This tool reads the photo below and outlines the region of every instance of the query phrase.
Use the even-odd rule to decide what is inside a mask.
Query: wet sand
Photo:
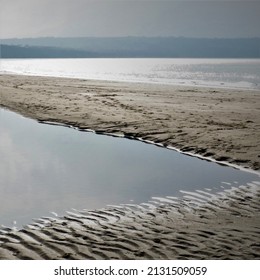
[[[19,231],[7,229],[0,230],[0,259],[146,259],[260,259],[260,248],[259,244],[260,228],[260,182],[256,182],[247,186],[235,187],[228,191],[223,191],[216,196],[205,190],[189,193],[184,193],[183,197],[179,198],[168,197],[164,199],[156,198],[148,204],[136,205],[113,206],[93,211],[87,211],[69,212],[64,218],[43,218]]]
[[[250,91],[155,85],[40,77],[1,75],[0,80],[0,106],[4,107],[40,121],[67,124],[83,129],[90,129],[100,133],[120,134],[132,138],[140,138],[208,158],[256,170],[260,168],[260,129],[260,92]],[[2,229],[0,233],[0,259],[186,259],[260,259],[260,182],[255,182],[246,186],[235,187],[228,191],[224,191],[216,196],[205,190],[185,194],[179,198],[154,199],[150,204],[117,206],[113,206],[93,211],[83,211],[71,213],[61,218],[45,218],[18,231],[14,229]]]

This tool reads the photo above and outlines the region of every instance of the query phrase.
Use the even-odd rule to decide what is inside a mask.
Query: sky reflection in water
[[[11,227],[16,220],[18,226],[30,223],[32,218],[38,218],[42,216],[50,216],[52,211],[61,215],[72,208],[79,209],[94,209],[104,207],[109,204],[132,203],[147,202],[153,196],[179,196],[179,190],[188,190],[193,191],[197,189],[210,188],[217,190],[221,186],[228,186],[220,182],[229,182],[235,185],[245,184],[254,180],[259,180],[259,176],[204,161],[172,151],[136,141],[105,136],[97,135],[93,133],[80,132],[70,128],[39,124],[36,121],[24,118],[14,113],[0,109],[0,223]]]

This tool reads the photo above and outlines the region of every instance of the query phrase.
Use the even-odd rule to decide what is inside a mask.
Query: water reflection
[[[177,196],[180,190],[192,190],[206,188],[219,188],[223,181],[244,184],[253,180],[259,180],[259,176],[183,155],[179,153],[154,146],[135,141],[81,132],[67,128],[40,124],[35,121],[24,118],[14,113],[0,109],[0,224],[11,226],[13,221],[17,221],[18,225],[29,223],[31,219],[47,215],[52,211],[61,215],[67,210],[72,208],[81,209],[93,209],[103,207],[108,204],[133,203],[147,202],[153,196]]]

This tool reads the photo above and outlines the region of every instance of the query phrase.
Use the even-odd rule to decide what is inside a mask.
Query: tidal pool
[[[140,203],[150,201],[151,197],[180,196],[179,190],[194,191],[198,189],[210,188],[213,192],[225,187],[244,184],[260,180],[258,175],[185,155],[174,151],[137,141],[85,132],[65,127],[42,124],[9,111],[0,108],[0,225],[11,226],[21,226],[32,222],[32,218],[39,218],[43,216],[50,216],[52,212],[61,215],[72,209],[95,209],[104,207],[111,204]]]

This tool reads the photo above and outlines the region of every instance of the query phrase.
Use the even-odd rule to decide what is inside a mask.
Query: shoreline
[[[48,125],[61,126],[73,129],[84,132],[88,132],[102,135],[114,137],[125,138],[131,140],[139,141],[144,143],[153,145],[170,150],[172,150],[185,155],[198,158],[198,159],[205,160],[207,161],[216,163],[220,165],[234,168],[243,171],[251,173],[258,175],[260,175],[260,171],[248,168],[238,165],[223,161],[218,161],[213,158],[207,157],[205,157],[201,155],[183,151],[177,148],[170,146],[164,146],[163,144],[154,142],[154,141],[145,140],[141,138],[136,138],[132,137],[132,136],[109,133],[103,132],[105,133],[96,132],[95,130],[87,129],[80,129],[79,127],[75,127],[71,125],[67,125],[62,123],[43,121],[38,121],[39,123]]]
[[[238,90],[238,91],[259,92],[260,88],[245,87],[241,87],[220,85],[216,85],[212,84],[212,85],[194,83],[192,84],[186,84],[183,82],[170,83],[165,82],[149,81],[150,82],[142,81],[131,80],[101,79],[93,78],[87,79],[83,77],[82,78],[78,77],[62,76],[40,75],[31,73],[31,74],[16,73],[5,71],[1,72],[0,70],[0,77],[3,76],[16,76],[35,77],[63,79],[80,80],[84,80],[96,82],[117,83],[137,85],[143,85],[150,86],[148,85],[176,87],[193,88],[198,88],[216,90],[233,90],[231,91]]]
[[[137,139],[160,146],[179,150],[183,153],[198,157],[210,157],[222,164],[234,165],[259,174],[260,149],[258,141],[260,130],[260,117],[258,105],[260,100],[260,94],[250,92],[250,99],[247,91],[224,90],[150,85],[134,85],[129,83],[93,81],[64,78],[57,78],[22,76],[0,76],[0,106],[16,112],[39,121],[70,126],[80,130],[90,130],[100,134],[118,134],[131,139]],[[159,259],[260,259],[259,243],[260,229],[260,182],[255,181],[243,186],[233,186],[216,194],[204,189],[193,192],[183,192],[183,197],[152,198],[152,201],[138,205],[109,206],[103,209],[68,212],[64,217],[41,218],[19,230],[4,228],[0,228],[0,259]]]
[[[58,123],[84,130],[90,130],[100,134],[123,135],[128,138],[139,139],[168,147],[172,147],[178,151],[222,163],[256,170],[260,170],[260,149],[257,139],[260,139],[260,93],[256,91],[218,89],[149,84],[142,84],[86,80],[65,78],[58,78],[16,75],[0,75],[0,106],[11,110],[41,122]]]
[[[19,230],[4,228],[0,230],[0,259],[11,260],[27,259],[44,260],[81,260],[86,259],[101,260],[126,259],[137,260],[159,259],[166,260],[172,259],[193,260],[218,259],[247,260],[260,259],[259,243],[260,223],[260,181],[243,186],[236,187],[214,194],[204,190],[199,190],[195,192],[184,192],[182,197],[153,198],[149,203],[144,203],[139,205],[129,204],[108,207],[96,210],[85,210],[69,212],[63,217],[43,217]]]

